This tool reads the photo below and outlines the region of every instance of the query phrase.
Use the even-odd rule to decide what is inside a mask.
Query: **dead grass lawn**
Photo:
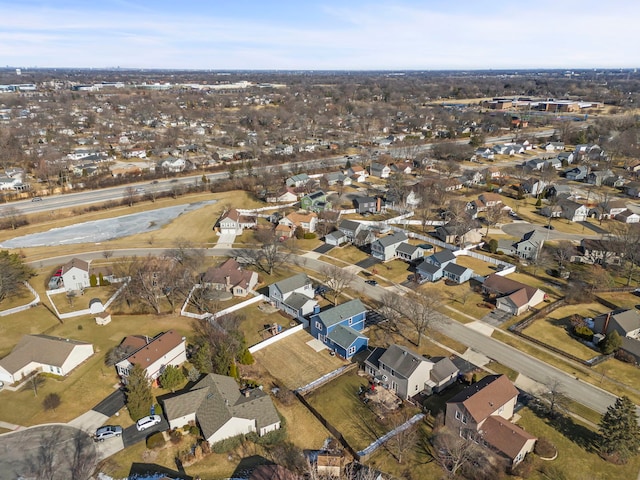
[[[256,361],[260,364],[281,384],[290,389],[295,389],[301,387],[322,376],[346,364],[336,356],[330,356],[328,350],[324,349],[318,352],[305,343],[314,338],[307,332],[301,331],[281,340],[274,344],[254,354]]]

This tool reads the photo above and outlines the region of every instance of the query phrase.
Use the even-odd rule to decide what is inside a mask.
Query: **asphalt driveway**
[[[123,390],[118,389],[104,399],[91,410],[93,410],[107,416],[107,417],[111,417],[125,406],[125,395]]]

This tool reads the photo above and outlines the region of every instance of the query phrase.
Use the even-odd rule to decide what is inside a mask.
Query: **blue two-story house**
[[[358,298],[314,314],[310,318],[310,330],[312,335],[340,356],[349,360],[352,356],[368,347],[368,338],[360,333],[364,329],[367,309]]]

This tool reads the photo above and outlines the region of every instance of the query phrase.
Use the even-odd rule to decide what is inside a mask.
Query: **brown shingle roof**
[[[87,272],[89,271],[89,264],[88,262],[78,258],[73,258],[67,263],[62,267],[63,273],[67,272],[71,269],[75,267]]]
[[[483,421],[500,407],[518,395],[518,391],[511,382],[505,375],[489,375],[478,382],[466,388],[446,403],[462,403],[477,424]]]
[[[524,289],[526,294],[529,299],[532,298],[535,293],[538,289],[534,287],[525,284],[497,274],[491,274],[484,280],[483,287],[486,289],[501,295],[509,295],[522,289]]]
[[[504,454],[509,458],[513,460],[522,450],[526,442],[536,438],[518,426],[499,416],[495,415],[490,417],[482,424],[482,436],[485,441],[493,447]]]
[[[126,359],[133,365],[139,365],[144,369],[148,368],[148,367],[170,351],[184,341],[182,336],[174,330],[169,330],[169,331],[161,334],[152,339],[149,343],[145,345]]]
[[[244,270],[236,260],[232,258],[230,258],[220,265],[216,267],[209,268],[203,277],[203,281],[207,283],[223,284],[227,284],[227,276],[229,279],[229,284],[232,286],[239,286],[243,288],[248,289],[251,279],[255,272]]]

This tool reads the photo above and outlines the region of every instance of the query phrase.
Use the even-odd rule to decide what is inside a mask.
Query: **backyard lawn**
[[[25,305],[34,300],[35,298],[31,291],[21,284],[20,284],[16,293],[6,298],[0,302],[0,311],[5,311],[17,307]]]
[[[351,447],[357,451],[364,448],[388,431],[398,426],[388,420],[392,414],[384,415],[385,419],[380,419],[371,407],[372,402],[365,404],[358,395],[358,389],[362,386],[367,386],[367,380],[354,373],[349,372],[333,380],[312,392],[305,397],[308,402],[332,425],[339,430]],[[405,406],[403,413],[407,413],[407,418],[418,412],[409,412],[410,408]]]
[[[267,303],[261,309],[259,304],[253,304],[238,311],[238,314],[244,317],[240,325],[240,331],[244,334],[247,345],[251,346],[261,342],[273,336],[271,330],[274,323],[278,324],[284,331],[298,324],[295,320],[284,314],[279,310],[271,311],[272,307]]]
[[[89,302],[93,299],[97,298],[101,300],[103,305],[108,301],[121,285],[122,284],[113,284],[108,286],[99,286],[86,288],[83,294],[69,297],[66,292],[50,295],[51,300],[55,303],[55,306],[59,313],[67,313],[75,311],[84,310],[89,308]]]
[[[635,295],[631,292],[604,292],[602,293],[598,292],[597,296],[618,306],[619,308],[630,309],[636,308],[636,305],[640,305],[640,296]]]
[[[58,320],[48,309],[40,305],[21,312],[6,316],[0,317],[0,358],[6,356],[14,347],[23,336],[29,334],[39,334],[47,331],[60,324]]]
[[[270,375],[282,385],[290,389],[295,389],[301,387],[322,376],[346,364],[336,356],[331,356],[326,348],[317,352],[305,343],[314,339],[307,331],[299,331],[255,353],[254,357],[257,362],[268,371]]]

